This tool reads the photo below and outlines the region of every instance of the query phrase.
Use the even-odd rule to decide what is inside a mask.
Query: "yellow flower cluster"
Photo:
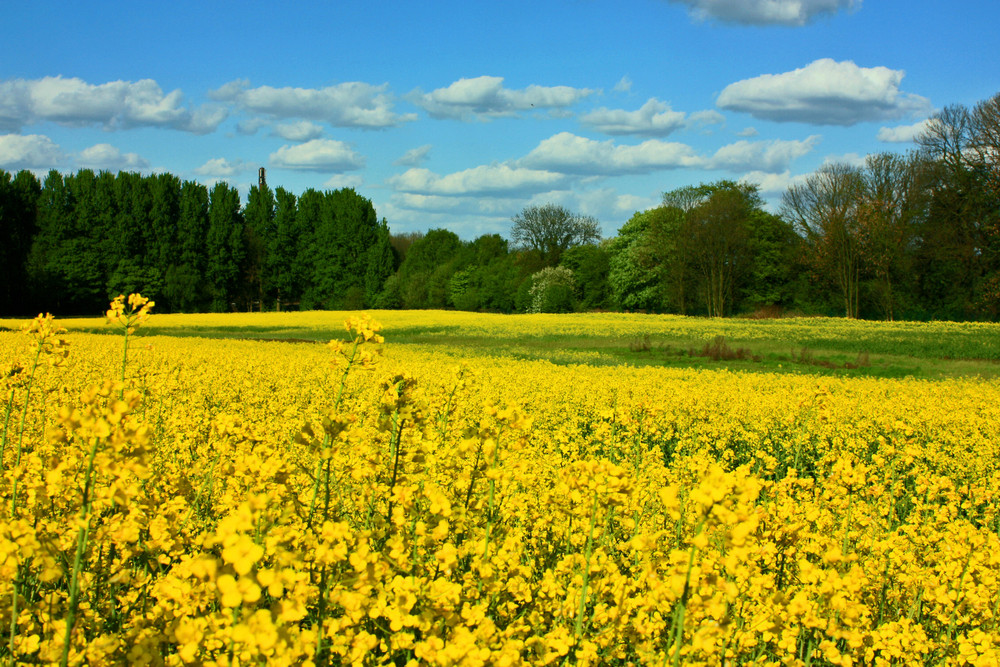
[[[469,351],[394,347],[371,318],[357,317],[346,325],[348,340],[322,345],[151,336],[125,361],[116,336],[57,333],[50,319],[36,320],[30,336],[0,332],[0,367],[20,370],[8,372],[0,495],[0,661],[27,663],[170,665],[604,665],[794,665],[999,664],[1000,653],[1000,383],[973,378],[934,382],[624,367],[561,366]],[[117,300],[108,315],[129,333],[150,313],[147,302]],[[72,343],[68,363],[46,366],[36,361],[65,350]]]

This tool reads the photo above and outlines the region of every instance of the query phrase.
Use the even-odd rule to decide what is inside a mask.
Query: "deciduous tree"
[[[562,206],[551,203],[539,206],[528,206],[512,218],[511,238],[516,246],[539,253],[545,265],[554,266],[559,263],[562,253],[572,246],[589,243],[594,243],[600,240],[600,226],[595,218],[576,214]]]
[[[858,219],[858,203],[860,199],[862,178],[858,168],[842,163],[834,163],[822,167],[800,184],[792,186],[783,196],[782,211],[785,218],[790,221],[805,238],[809,261],[818,273],[829,277],[838,288],[842,299],[845,315],[851,319],[859,316],[862,253]]]

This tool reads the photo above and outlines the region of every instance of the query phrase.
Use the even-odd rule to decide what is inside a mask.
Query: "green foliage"
[[[212,189],[209,200],[209,223],[206,235],[206,276],[211,300],[210,309],[216,312],[226,312],[235,307],[238,294],[240,290],[240,277],[246,249],[238,191],[223,182],[219,182]]]
[[[803,269],[796,264],[800,248],[800,239],[791,226],[780,217],[759,209],[754,209],[746,220],[748,231],[748,251],[751,259],[748,273],[742,287],[741,301],[743,310],[752,311],[768,306],[779,306],[788,307],[792,305],[794,293],[793,276]]]
[[[516,245],[539,255],[546,266],[554,266],[558,264],[563,253],[572,246],[597,242],[600,238],[600,229],[597,221],[593,218],[576,214],[561,206],[549,203],[541,206],[528,206],[512,218],[511,236]]]
[[[553,204],[526,207],[511,220],[512,249],[500,234],[487,234],[467,242],[445,229],[392,235],[386,219],[379,220],[371,201],[351,189],[303,192],[299,198],[282,188],[252,187],[245,208],[235,188],[220,182],[211,188],[167,174],[99,173],[86,169],[65,176],[53,170],[40,182],[31,172],[0,173],[0,263],[7,271],[0,290],[1,312],[30,313],[44,307],[62,315],[99,313],[110,296],[137,291],[157,299],[160,312],[292,308],[449,308],[496,312],[618,309],[662,313],[725,315],[793,311],[891,319],[997,319],[1000,312],[1000,94],[971,108],[951,105],[934,116],[918,141],[920,152],[905,156],[882,153],[869,156],[864,166],[828,165],[787,192],[781,217],[765,211],[755,186],[723,180],[665,192],[661,206],[634,214],[613,239],[599,243],[598,221]],[[553,281],[546,269],[562,268],[573,280]]]
[[[531,302],[526,312],[535,313],[563,313],[572,311],[574,302],[574,292],[576,284],[572,271],[564,266],[557,267],[547,267],[532,276],[530,291]]]
[[[478,309],[480,304],[479,292],[475,284],[475,279],[473,271],[469,267],[456,272],[451,278],[449,282],[449,299],[456,309],[462,310],[473,311]]]
[[[399,270],[400,278],[404,285],[402,296],[404,308],[444,308],[450,305],[450,281],[452,276],[459,268],[463,245],[457,234],[448,230],[440,229],[432,229],[420,238],[413,241]]]
[[[682,211],[675,207],[659,207],[635,214],[619,231],[619,236],[609,245],[609,269],[608,280],[613,300],[620,308],[631,311],[662,312],[670,310],[683,313],[686,309],[688,264],[678,246],[680,227],[683,221]]]
[[[5,279],[0,284],[0,312],[25,313],[29,312],[27,266],[32,240],[37,232],[37,212],[38,200],[41,194],[41,184],[31,172],[21,171],[13,176],[8,172],[0,170],[0,266],[6,267]]]
[[[578,306],[582,310],[605,310],[611,307],[611,290],[609,282],[610,262],[610,255],[607,247],[591,244],[570,247],[563,255],[561,265],[571,270],[575,280]]]

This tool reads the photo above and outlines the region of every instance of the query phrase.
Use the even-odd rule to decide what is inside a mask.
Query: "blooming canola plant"
[[[138,335],[153,304],[135,295],[114,301],[107,315],[120,336],[67,333],[41,315],[21,333],[0,332],[5,395],[0,518],[0,660],[9,662],[177,665],[315,664],[560,665],[766,664],[781,665],[998,664],[1000,646],[1000,384],[976,378],[929,381],[623,366],[557,365],[457,347],[444,355],[416,346],[393,346],[391,333],[363,314],[348,318],[345,337],[328,345]]]

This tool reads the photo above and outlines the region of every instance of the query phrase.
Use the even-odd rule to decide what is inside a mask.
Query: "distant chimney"
[[[259,189],[263,191],[266,187],[265,167],[259,167]]]

